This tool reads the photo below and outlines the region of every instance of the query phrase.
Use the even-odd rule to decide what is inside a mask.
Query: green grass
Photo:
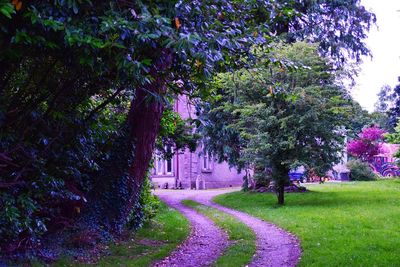
[[[255,242],[256,236],[250,229],[250,228],[233,217],[216,209],[206,206],[190,200],[184,200],[183,203],[187,206],[195,209],[209,218],[219,227],[227,232],[231,245],[226,249],[221,257],[215,262],[215,266],[225,266],[229,267],[242,266],[246,266],[251,260],[255,252],[256,247]]]
[[[128,241],[118,244],[111,245],[109,250],[110,254],[102,258],[95,266],[130,266],[134,267],[149,266],[154,262],[163,258],[171,253],[176,246],[184,241],[187,237],[190,231],[189,223],[185,217],[175,210],[168,207],[162,202],[160,209],[155,218],[136,233]],[[54,266],[89,266],[72,262],[68,259],[61,259]]]
[[[295,234],[300,238],[303,251],[301,266],[400,266],[400,180],[390,180],[388,181],[362,182],[335,184],[312,185],[307,188],[312,192],[304,193],[294,193],[286,194],[286,204],[282,206],[276,206],[276,196],[272,194],[250,193],[238,192],[217,196],[214,200],[218,203],[231,208],[243,211],[263,219],[277,224]]]

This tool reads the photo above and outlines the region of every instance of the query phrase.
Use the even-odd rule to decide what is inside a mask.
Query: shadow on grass
[[[332,208],[336,207],[365,206],[376,205],[376,206],[388,204],[386,203],[400,202],[400,200],[396,194],[381,194],[377,191],[364,190],[359,192],[355,191],[324,192],[318,191],[310,191],[306,193],[286,193],[285,198],[285,205],[280,205],[277,203],[276,194],[272,193],[253,193],[255,192],[243,193],[252,199],[252,205],[259,207],[268,207],[274,209],[297,207],[305,207]],[[395,182],[400,184],[400,180]],[[231,197],[235,197],[234,192]],[[372,196],[374,195],[378,196],[375,198]],[[231,196],[227,195],[227,199]]]

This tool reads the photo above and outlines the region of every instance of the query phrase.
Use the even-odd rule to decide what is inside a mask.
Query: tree
[[[121,1],[57,0],[53,2],[39,1],[0,1],[0,91],[1,179],[5,204],[18,211],[9,219],[10,224],[25,225],[22,230],[17,227],[13,233],[21,238],[20,232],[31,234],[28,225],[40,225],[40,233],[46,232],[45,222],[59,216],[58,207],[47,209],[49,202],[61,205],[71,198],[84,195],[87,202],[82,202],[83,207],[77,217],[86,217],[88,222],[118,234],[123,228],[136,206],[160,128],[160,123],[168,100],[179,94],[187,94],[196,97],[208,97],[206,82],[214,73],[248,66],[256,59],[251,48],[256,45],[268,50],[269,44],[281,38],[289,42],[308,37],[315,41],[321,41],[320,52],[330,54],[337,66],[343,65],[344,53],[357,60],[361,55],[370,54],[363,41],[364,37],[375,17],[356,1],[234,1]],[[36,209],[25,209],[17,203],[21,197],[33,205]],[[272,64],[276,60],[272,57],[266,60]],[[23,216],[28,223],[18,223]],[[111,114],[118,114],[116,120]]]
[[[374,126],[375,127],[371,127],[363,129],[358,138],[348,142],[347,146],[347,150],[349,154],[357,158],[367,162],[371,161],[374,156],[380,153],[380,144],[383,140],[385,131],[379,128]]]
[[[400,116],[400,84],[392,88],[388,85],[382,86],[380,91],[377,95],[379,100],[375,104],[375,111],[372,115],[375,117],[375,121],[382,127],[383,127],[391,132],[393,132],[396,125],[397,121]],[[400,76],[398,79],[400,80]]]
[[[215,100],[209,104],[204,104],[203,112],[200,118],[204,124],[201,129],[208,138],[207,148],[221,160],[227,159],[231,164],[239,168],[249,164],[255,171],[260,171],[264,173],[271,172],[271,178],[275,183],[279,204],[284,204],[284,186],[289,183],[289,170],[297,166],[303,165],[320,175],[324,175],[340,157],[344,142],[343,127],[348,124],[346,113],[352,102],[342,89],[335,84],[335,74],[331,72],[331,66],[326,59],[319,56],[315,45],[303,43],[296,43],[290,46],[279,46],[271,53],[278,59],[287,59],[302,67],[293,73],[282,67],[266,67],[261,63],[248,70],[241,70],[231,74],[221,74],[212,85],[215,91]]]
[[[388,133],[384,134],[385,141],[386,141],[393,144],[400,144],[400,125],[398,122],[395,128],[393,133]],[[398,150],[394,155],[394,157],[399,158],[400,158],[400,150]]]
[[[384,139],[390,143],[395,144],[400,144],[400,125],[398,122],[395,128],[395,132],[393,133],[388,134],[384,134]]]
[[[400,117],[400,84],[397,84],[393,89],[393,91],[390,97],[392,104],[388,111],[389,121],[389,123],[393,129],[395,127],[399,117]],[[400,78],[400,76],[398,79],[400,83]]]
[[[388,85],[383,85],[385,86],[382,86],[379,93],[377,94],[378,98],[378,99],[374,106],[375,106],[375,111],[378,112],[387,112],[391,106],[393,101],[393,95],[392,97],[393,92],[392,88]]]
[[[395,98],[395,96],[392,89],[389,85],[385,85],[381,87],[380,91],[377,95],[378,99],[374,106],[375,106],[375,111],[370,114],[369,115],[372,121],[371,125],[378,125],[379,127],[391,132],[393,131],[393,126],[390,122],[389,114],[389,110],[393,107],[393,103]]]

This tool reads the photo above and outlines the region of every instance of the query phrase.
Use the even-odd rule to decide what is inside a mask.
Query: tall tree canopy
[[[385,97],[387,98],[387,102],[389,102],[389,108],[387,111],[389,119],[389,123],[392,128],[393,129],[396,125],[400,116],[400,83],[393,88],[393,89],[386,93],[389,96]],[[400,81],[400,76],[398,79],[399,83]],[[390,89],[390,86],[389,88],[386,89]]]
[[[19,245],[19,240],[39,236],[47,230],[48,221],[54,222],[60,216],[60,207],[80,199],[83,207],[78,214],[62,213],[62,223],[84,217],[86,221],[115,233],[119,233],[133,213],[140,211],[138,199],[160,127],[162,115],[171,97],[183,93],[198,97],[207,96],[208,92],[205,82],[213,73],[249,66],[255,59],[252,49],[254,45],[268,49],[274,40],[282,39],[291,42],[302,38],[320,42],[319,51],[332,57],[337,67],[343,63],[345,55],[358,60],[362,54],[370,54],[362,39],[376,18],[361,5],[359,0],[282,1],[258,0],[230,1],[104,1],[75,0],[37,1],[14,1],[0,0],[0,133],[1,213],[0,236]],[[266,62],[276,62],[275,57],[269,57]]]
[[[205,103],[200,118],[203,122],[202,130],[207,139],[208,148],[210,152],[216,154],[220,160],[226,160],[240,169],[244,167],[251,168],[259,175],[266,176],[269,171],[273,181],[274,179],[280,205],[284,203],[284,186],[288,184],[289,178],[288,174],[291,169],[301,165],[311,169],[319,175],[323,175],[340,159],[344,144],[345,128],[350,122],[349,112],[353,107],[351,98],[335,83],[336,75],[332,71],[328,60],[319,56],[315,45],[303,43],[297,43],[287,46],[278,46],[271,54],[280,60],[286,59],[302,67],[293,73],[282,67],[267,67],[263,64],[259,64],[248,70],[241,70],[231,74],[220,74],[212,84],[215,94],[215,100],[209,103]]]

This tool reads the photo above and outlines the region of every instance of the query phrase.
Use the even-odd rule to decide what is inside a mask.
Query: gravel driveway
[[[254,217],[242,212],[230,209],[219,205],[212,202],[211,199],[218,195],[238,190],[240,189],[217,189],[213,190],[156,190],[154,193],[170,206],[175,208],[188,218],[192,226],[192,230],[189,238],[168,257],[155,266],[178,266],[182,267],[191,266],[207,266],[215,261],[229,244],[228,238],[225,233],[217,228],[214,223],[204,216],[189,208],[181,204],[181,200],[190,199],[211,207],[218,209],[237,218],[253,230],[257,238],[257,251],[252,261],[248,266],[270,266],[277,267],[296,266],[301,256],[301,252],[299,240],[292,234],[285,231],[275,225]]]

